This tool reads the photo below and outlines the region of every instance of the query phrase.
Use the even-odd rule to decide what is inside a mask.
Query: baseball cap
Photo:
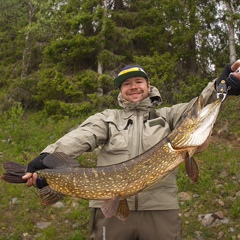
[[[139,66],[132,66],[128,65],[123,68],[118,75],[114,80],[115,87],[116,86],[120,88],[122,83],[127,79],[133,77],[142,77],[146,78],[147,81],[148,79],[148,78],[145,71]]]

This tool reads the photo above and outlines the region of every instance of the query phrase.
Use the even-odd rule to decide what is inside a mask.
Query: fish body
[[[221,104],[220,99],[203,107],[203,100],[201,95],[190,110],[184,114],[174,130],[168,136],[144,153],[134,158],[124,162],[112,165],[92,168],[81,168],[78,163],[64,153],[57,152],[48,155],[43,160],[48,169],[37,170],[38,177],[45,179],[49,185],[40,190],[40,195],[42,204],[47,205],[57,201],[61,195],[68,195],[84,199],[88,199],[105,200],[101,208],[106,217],[110,217],[115,216],[122,220],[126,219],[129,212],[126,199],[142,191],[149,186],[160,180],[170,173],[181,163],[185,160],[186,169],[189,176],[195,182],[198,176],[197,166],[192,157],[195,153],[200,151],[202,147],[205,148],[204,144],[208,141],[214,124],[217,118]],[[5,181],[8,175],[5,174]]]

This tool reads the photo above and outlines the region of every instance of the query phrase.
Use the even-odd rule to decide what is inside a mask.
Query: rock
[[[217,226],[222,224],[226,224],[230,221],[228,219],[224,217],[222,212],[220,210],[219,212],[206,214],[202,214],[198,215],[198,219],[202,224],[204,226]]]
[[[42,233],[38,233],[34,235],[34,238],[37,239],[41,237]]]
[[[212,216],[212,214],[207,214],[203,215],[205,214],[200,214],[199,216],[198,214],[198,219],[202,224],[204,226],[211,226],[212,222],[213,224],[214,218]]]
[[[236,194],[237,197],[240,196],[240,192],[239,190]]]
[[[72,205],[73,208],[77,208],[79,205],[79,203],[75,201],[74,202],[73,200]]]
[[[224,171],[220,173],[218,177],[222,179],[227,177],[228,175],[228,173],[225,169]]]
[[[198,194],[193,194],[193,198],[199,198],[201,196]]]
[[[82,225],[81,223],[76,223],[71,227],[74,229],[80,228]]]
[[[221,219],[221,221],[224,217],[222,211],[218,211],[218,212],[212,214],[212,218],[213,217],[216,219]]]
[[[231,233],[235,233],[236,231],[233,227],[229,227],[228,232]]]
[[[15,197],[13,199],[12,197],[10,204],[17,204],[18,199]]]
[[[220,206],[224,206],[225,204],[221,199],[217,199],[216,201]]]
[[[38,222],[36,225],[37,228],[42,229],[48,228],[51,224],[51,222]]]
[[[192,196],[187,192],[180,192],[179,194],[178,192],[178,197],[180,201],[188,201],[192,199]]]
[[[223,188],[223,185],[222,184],[218,184],[214,187],[217,189]]]
[[[223,239],[224,235],[224,232],[220,231],[218,234],[218,235],[217,239],[220,240],[218,239]]]
[[[60,202],[56,202],[53,206],[53,207],[58,208],[64,208],[65,207],[64,203],[63,203],[59,201]]]

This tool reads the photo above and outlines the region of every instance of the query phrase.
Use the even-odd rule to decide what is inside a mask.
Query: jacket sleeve
[[[89,151],[93,151],[97,147],[102,144],[106,143],[108,136],[108,125],[105,121],[108,115],[108,111],[106,109],[104,112],[96,114],[88,118],[80,125],[75,129],[65,135],[58,140],[54,143],[46,147],[42,152],[52,153],[55,152],[63,152],[72,157],[75,158],[79,156],[84,152]]]
[[[188,111],[193,105],[197,99],[197,97],[195,98],[193,98],[190,102],[186,103],[182,103],[171,106],[173,107],[168,108],[164,108],[161,114],[164,116],[169,124],[171,130],[173,130],[178,122],[181,118],[184,112]],[[213,81],[208,83],[208,84],[203,90],[201,93],[201,94],[203,97],[204,101],[204,105],[205,105],[216,100],[216,92],[214,86],[214,84],[215,80]]]

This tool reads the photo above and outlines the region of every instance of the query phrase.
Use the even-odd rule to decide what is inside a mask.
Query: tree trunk
[[[30,62],[31,46],[31,34],[29,30],[28,29],[26,34],[25,41],[25,47],[23,51],[22,62],[22,68],[21,75],[21,79],[25,78],[27,75]],[[31,26],[35,8],[34,7],[30,0],[28,4],[29,6],[29,13],[28,26]]]
[[[229,48],[230,54],[229,56],[230,62],[235,62],[237,58],[235,42],[234,36],[235,34],[234,27],[233,23],[234,21],[232,17],[232,15],[234,12],[230,2],[226,1],[225,0],[225,5],[227,9],[227,14],[228,18],[227,19],[227,23],[229,35]]]

